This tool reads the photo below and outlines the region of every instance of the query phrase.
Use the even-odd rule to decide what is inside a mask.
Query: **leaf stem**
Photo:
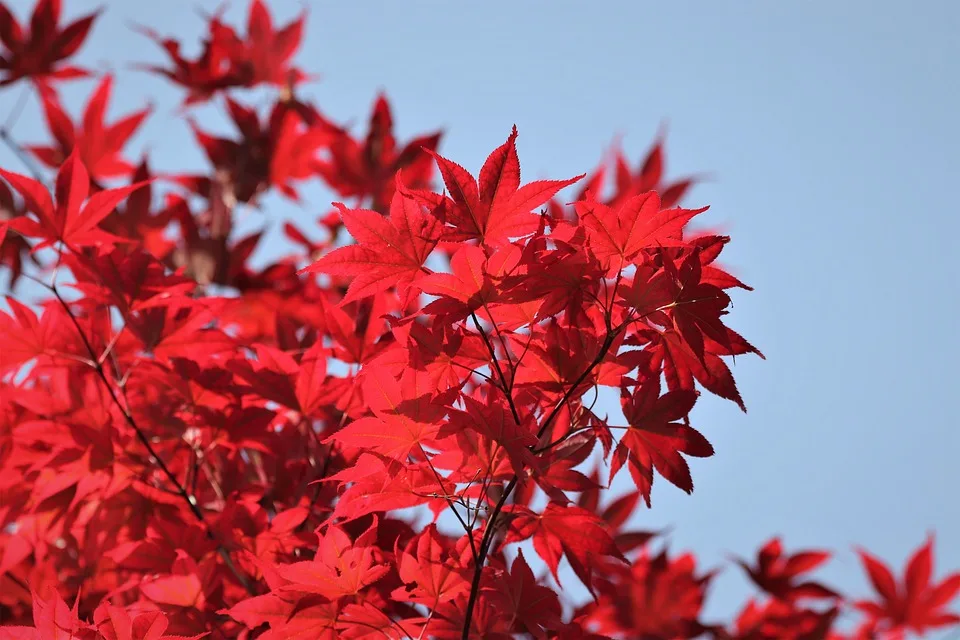
[[[514,419],[517,425],[521,425],[522,421],[511,394],[508,390],[509,388],[507,381],[495,352],[495,350],[488,336],[484,331],[475,312],[471,311],[471,317],[486,346],[491,357],[492,363],[500,379],[500,389],[504,394]]]

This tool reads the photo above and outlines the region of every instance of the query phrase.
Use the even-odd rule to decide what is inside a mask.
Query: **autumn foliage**
[[[133,60],[143,72],[161,74],[183,91],[183,116],[211,165],[204,173],[153,172],[147,160],[132,161],[123,147],[150,114],[149,108],[107,122],[113,76],[100,76],[81,110],[64,108],[58,85],[94,74],[69,62],[95,26],[96,14],[66,22],[58,0],[40,0],[28,17],[0,5],[0,86],[37,93],[50,139],[22,145],[14,128],[1,133],[21,164],[0,170],[0,262],[11,286],[0,319],[0,639],[325,638],[894,638],[960,623],[948,608],[960,588],[960,573],[935,579],[932,536],[918,548],[899,577],[866,551],[857,550],[875,594],[847,597],[811,574],[830,559],[826,551],[788,549],[774,537],[749,561],[738,561],[758,592],[731,621],[707,619],[702,612],[714,571],[669,548],[662,536],[633,526],[663,481],[693,491],[689,459],[713,456],[705,416],[690,420],[700,393],[714,394],[746,408],[730,369],[734,356],[764,357],[727,323],[731,292],[751,290],[718,261],[730,237],[701,229],[708,209],[679,206],[694,180],[666,179],[662,136],[635,169],[619,152],[584,175],[531,181],[521,178],[517,129],[506,131],[480,167],[465,167],[441,154],[439,131],[397,142],[387,97],[377,97],[363,136],[333,121],[297,91],[313,77],[293,64],[307,15],[277,27],[261,0],[253,0],[243,30],[213,15],[197,58],[186,57],[177,38],[136,27],[158,46],[155,61]],[[292,252],[259,269],[250,264],[262,234],[238,236],[236,218],[271,190],[298,201],[300,184],[318,179],[341,198],[314,228],[283,227]],[[237,129],[234,138],[204,132],[189,113],[199,103],[221,104]],[[619,392],[622,411],[613,416],[595,409],[600,386]],[[235,91],[255,87],[270,91],[272,105],[255,107]],[[618,474],[630,482],[626,494],[608,488]]]

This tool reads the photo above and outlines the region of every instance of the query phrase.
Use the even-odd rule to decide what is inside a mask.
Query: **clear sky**
[[[694,549],[709,566],[731,554],[751,554],[770,534],[783,533],[787,547],[827,546],[840,552],[820,575],[848,591],[866,595],[868,589],[850,545],[858,542],[898,566],[929,530],[937,529],[939,569],[960,567],[960,470],[954,400],[960,395],[958,220],[956,185],[960,176],[960,3],[949,0],[922,3],[852,1],[687,3],[547,1],[409,2],[314,2],[299,63],[324,77],[309,89],[323,111],[340,122],[352,118],[363,127],[378,88],[390,96],[400,139],[444,126],[441,152],[476,172],[487,153],[502,142],[516,122],[525,178],[565,178],[591,169],[619,132],[628,155],[639,160],[663,119],[669,120],[667,171],[671,177],[709,171],[712,180],[693,189],[685,204],[713,207],[701,218],[733,235],[724,262],[757,291],[736,294],[730,324],[765,352],[769,360],[741,358],[733,369],[750,412],[745,416],[731,403],[705,399],[693,415],[694,424],[715,444],[716,457],[691,462],[697,489],[691,497],[660,481],[654,489],[654,508],[636,518],[641,527],[673,526],[672,547]],[[152,96],[158,109],[133,146],[150,148],[157,169],[201,168],[205,161],[174,111],[182,93],[159,79],[121,66],[126,60],[165,61],[159,49],[127,27],[132,20],[187,41],[190,54],[203,24],[195,9],[214,10],[216,1],[65,0],[68,18],[105,3],[107,9],[79,57],[80,62],[119,73],[111,114],[127,113]],[[274,197],[267,208],[270,227],[289,217],[308,225],[332,198],[317,187],[303,209]],[[726,615],[749,592],[745,580],[732,567],[716,581],[708,613]],[[32,101],[13,132],[22,142],[46,141],[40,113]],[[68,84],[64,101],[77,108],[93,83]],[[273,0],[274,14],[285,20],[300,10],[301,2]],[[201,110],[201,121],[225,126],[221,108]],[[227,19],[242,22],[248,2],[233,1]],[[15,101],[16,91],[0,91],[0,118]],[[23,170],[5,149],[0,151],[3,167]],[[13,0],[12,9],[23,17],[33,0]]]

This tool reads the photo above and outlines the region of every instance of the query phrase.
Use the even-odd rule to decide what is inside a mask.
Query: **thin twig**
[[[46,181],[40,167],[23,147],[12,138],[9,132],[6,128],[0,128],[0,138],[15,155],[22,164],[26,167],[28,172],[38,181],[46,185]]]
[[[478,552],[472,535],[473,531],[472,525],[468,525],[461,516],[454,506],[454,502],[444,486],[443,479],[437,471],[422,445],[418,445],[425,460],[436,478],[439,487],[445,500],[464,530],[468,537],[473,558],[475,562],[478,560]]]
[[[207,536],[217,544],[218,552],[228,569],[251,595],[256,595],[256,590],[248,577],[237,568],[225,546],[218,540],[196,500],[179,481],[175,475],[157,453],[150,441],[133,416],[120,400],[115,391],[97,354],[72,310],[60,293],[57,287],[54,283],[49,288],[69,318],[94,363],[93,368],[106,389],[111,399],[148,453],[150,462],[157,466],[198,521],[204,526]]]
[[[519,481],[519,476],[515,474],[506,486],[488,519],[481,542],[479,552],[479,561],[475,567],[465,614],[465,620],[461,638],[465,640],[469,640],[471,619],[478,597],[483,565],[490,550],[497,527],[497,520],[506,503]],[[564,394],[560,401],[542,424],[537,434],[538,441],[547,430],[569,398],[590,374],[594,368],[602,362],[615,340],[617,334],[627,324],[621,324],[616,330],[608,334],[596,356]]]
[[[2,127],[0,130],[8,131],[13,128],[21,113],[28,97],[30,84],[23,84],[16,103],[14,107],[8,115]]]
[[[518,426],[523,424],[511,394],[507,391],[509,387],[504,373],[496,356],[495,350],[486,333],[485,333],[475,312],[471,311],[471,317],[486,346],[491,358],[493,366],[499,377],[501,383],[499,387],[504,394],[514,419]]]

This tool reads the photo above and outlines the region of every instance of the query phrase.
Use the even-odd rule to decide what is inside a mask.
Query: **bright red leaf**
[[[545,203],[563,188],[581,179],[583,175],[567,180],[540,180],[521,186],[519,160],[516,147],[517,130],[515,126],[506,142],[491,153],[486,160],[477,180],[461,166],[434,153],[435,159],[450,197],[419,191],[420,199],[433,208],[444,204],[441,220],[448,225],[444,231],[444,240],[459,241],[475,239],[492,246],[506,242],[509,238],[526,235],[536,230],[539,223],[538,217],[530,212]]]
[[[139,183],[114,189],[98,191],[89,197],[89,176],[78,154],[74,151],[59,170],[56,181],[56,202],[52,199],[48,190],[41,182],[19,174],[0,169],[0,175],[23,196],[29,210],[37,216],[39,224],[26,216],[10,222],[11,227],[25,235],[44,239],[43,245],[61,242],[70,247],[91,246],[104,243],[109,244],[119,239],[98,228],[99,223],[107,216],[129,195],[147,183]]]

